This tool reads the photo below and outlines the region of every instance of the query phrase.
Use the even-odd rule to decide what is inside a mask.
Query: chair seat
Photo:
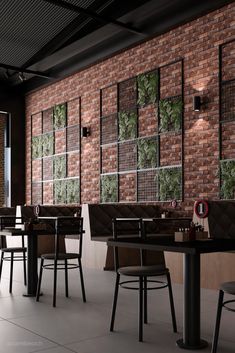
[[[161,265],[152,265],[150,266],[134,266],[122,267],[118,269],[118,273],[123,275],[130,276],[155,276],[164,275],[168,273],[169,271],[167,268]]]
[[[27,248],[25,247],[11,247],[9,248],[2,248],[1,251],[4,252],[10,253],[15,252],[19,252],[17,253],[24,252],[24,254],[27,250]]]
[[[80,256],[76,253],[59,253],[58,256],[58,260],[78,259],[79,257]],[[41,257],[43,259],[49,260],[53,260],[55,259],[55,255],[54,253],[50,253],[48,254],[42,254]]]
[[[220,289],[224,291],[226,293],[230,294],[235,295],[235,281],[231,282],[228,282],[222,283]]]

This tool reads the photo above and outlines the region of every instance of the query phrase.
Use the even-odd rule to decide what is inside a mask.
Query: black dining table
[[[177,341],[177,345],[181,348],[188,349],[201,349],[207,346],[208,344],[205,340],[201,339],[200,320],[200,254],[219,252],[231,251],[235,250],[235,239],[211,239],[182,242],[175,242],[173,236],[165,235],[157,235],[144,238],[136,237],[124,237],[121,239],[108,239],[107,245],[115,247],[135,248],[140,249],[183,253],[184,260],[183,263],[183,270],[184,274],[183,279],[184,294],[183,327],[183,337]]]

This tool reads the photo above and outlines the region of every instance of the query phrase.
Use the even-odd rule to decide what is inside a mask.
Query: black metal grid
[[[32,181],[32,147],[31,148],[31,204],[43,204],[43,185],[44,185],[43,181],[48,182],[49,180],[54,182],[53,161],[55,155],[54,151],[52,156],[41,157],[42,162],[41,173],[41,181],[36,183]],[[65,142],[66,146],[65,157],[69,153],[73,151],[79,151],[79,175],[77,176],[80,184],[81,176],[81,141],[80,137],[81,117],[81,97],[77,97],[65,103],[66,105],[70,102],[78,100],[79,110],[78,112],[79,116],[79,120],[78,124],[71,126],[67,126],[67,118],[66,121],[66,125],[63,129],[66,133]],[[33,116],[41,112],[41,136],[52,132],[54,137],[55,130],[53,124],[53,116],[52,118],[53,107],[52,107],[44,111],[37,112],[31,115],[31,146],[32,146],[33,126]],[[72,179],[68,176],[67,165],[67,157],[66,160],[66,175],[63,180]],[[71,134],[77,134],[77,138],[75,142],[71,138]],[[53,187],[53,199],[55,203],[54,196],[54,185]],[[47,122],[46,117],[50,119],[49,123]],[[54,146],[55,144],[55,136],[54,138]],[[50,175],[52,177],[50,180]],[[68,139],[70,140],[68,143]],[[40,188],[39,183],[41,186]],[[81,201],[81,195],[80,198]]]
[[[119,172],[128,171],[133,171],[137,169],[137,149],[136,140],[132,141],[130,141],[119,143],[118,148],[118,170]]]
[[[158,188],[157,175],[156,170],[150,170],[146,171],[138,171],[137,176],[137,201],[140,202],[146,201],[150,201],[150,202],[158,200]]]
[[[100,91],[100,149],[100,174],[102,174],[102,147],[109,148],[108,143],[111,146],[117,145],[117,174],[137,171],[137,181],[136,185],[137,201],[142,202],[146,201],[150,202],[158,201],[158,188],[157,171],[161,165],[160,158],[160,133],[158,129],[156,135],[150,136],[144,136],[138,137],[138,120],[137,87],[137,76],[136,76],[124,81],[117,83],[118,90],[117,95],[117,110],[115,116],[120,112],[136,109],[137,113],[137,135],[129,140],[118,141],[118,124],[108,128],[113,132],[112,137],[106,137],[104,125],[105,125],[112,121],[110,117],[102,117],[102,88]],[[173,65],[180,61],[181,65],[181,82],[178,84],[181,85],[182,112],[181,121],[181,129],[179,133],[183,137],[181,138],[182,144],[181,148],[182,190],[182,201],[184,196],[183,185],[184,141],[183,140],[184,132],[183,116],[184,108],[184,78],[183,73],[184,69],[183,64],[183,59],[180,58],[156,69],[142,73],[145,74],[152,72],[157,72],[158,76],[156,111],[157,113],[160,96],[160,72],[161,68]],[[149,161],[140,168],[138,165],[138,141],[147,139],[148,140],[155,139],[157,146],[156,166],[154,168],[150,161]],[[159,113],[158,115],[158,127],[159,125]],[[171,131],[164,133],[172,133]],[[167,167],[171,168],[171,164]],[[130,97],[127,96],[129,92]]]
[[[222,138],[222,131],[223,125],[231,121],[235,120],[235,96],[234,98],[235,90],[235,77],[229,80],[223,80],[223,51],[226,46],[234,42],[235,42],[235,39],[224,43],[219,46],[219,117],[220,121],[219,126],[219,160],[221,161],[223,160],[222,155],[222,147],[223,143]],[[222,186],[221,169],[219,175],[219,179],[220,191]],[[220,193],[219,192],[221,198],[221,191]]]
[[[104,117],[101,118],[101,145],[112,143],[115,143],[117,140],[117,114],[112,114],[112,115]]]
[[[226,81],[227,82],[222,82],[221,93],[221,119],[222,121],[235,120],[235,77],[234,80]]]

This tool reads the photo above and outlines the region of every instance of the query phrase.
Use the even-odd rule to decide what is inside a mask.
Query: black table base
[[[200,340],[199,344],[195,345],[189,344],[184,343],[184,340],[182,339],[180,339],[176,341],[177,346],[180,348],[190,350],[196,350],[206,348],[208,346],[208,342],[204,340]]]

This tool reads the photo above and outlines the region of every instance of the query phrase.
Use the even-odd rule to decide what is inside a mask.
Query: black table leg
[[[34,235],[28,235],[27,244],[27,293],[23,295],[25,296],[36,296],[37,284],[38,279],[37,270],[37,237],[34,233]]]
[[[197,349],[201,349],[207,347],[208,343],[200,338],[200,254],[184,254],[184,310],[183,333],[183,338],[177,341],[177,344],[180,348],[196,350]]]

